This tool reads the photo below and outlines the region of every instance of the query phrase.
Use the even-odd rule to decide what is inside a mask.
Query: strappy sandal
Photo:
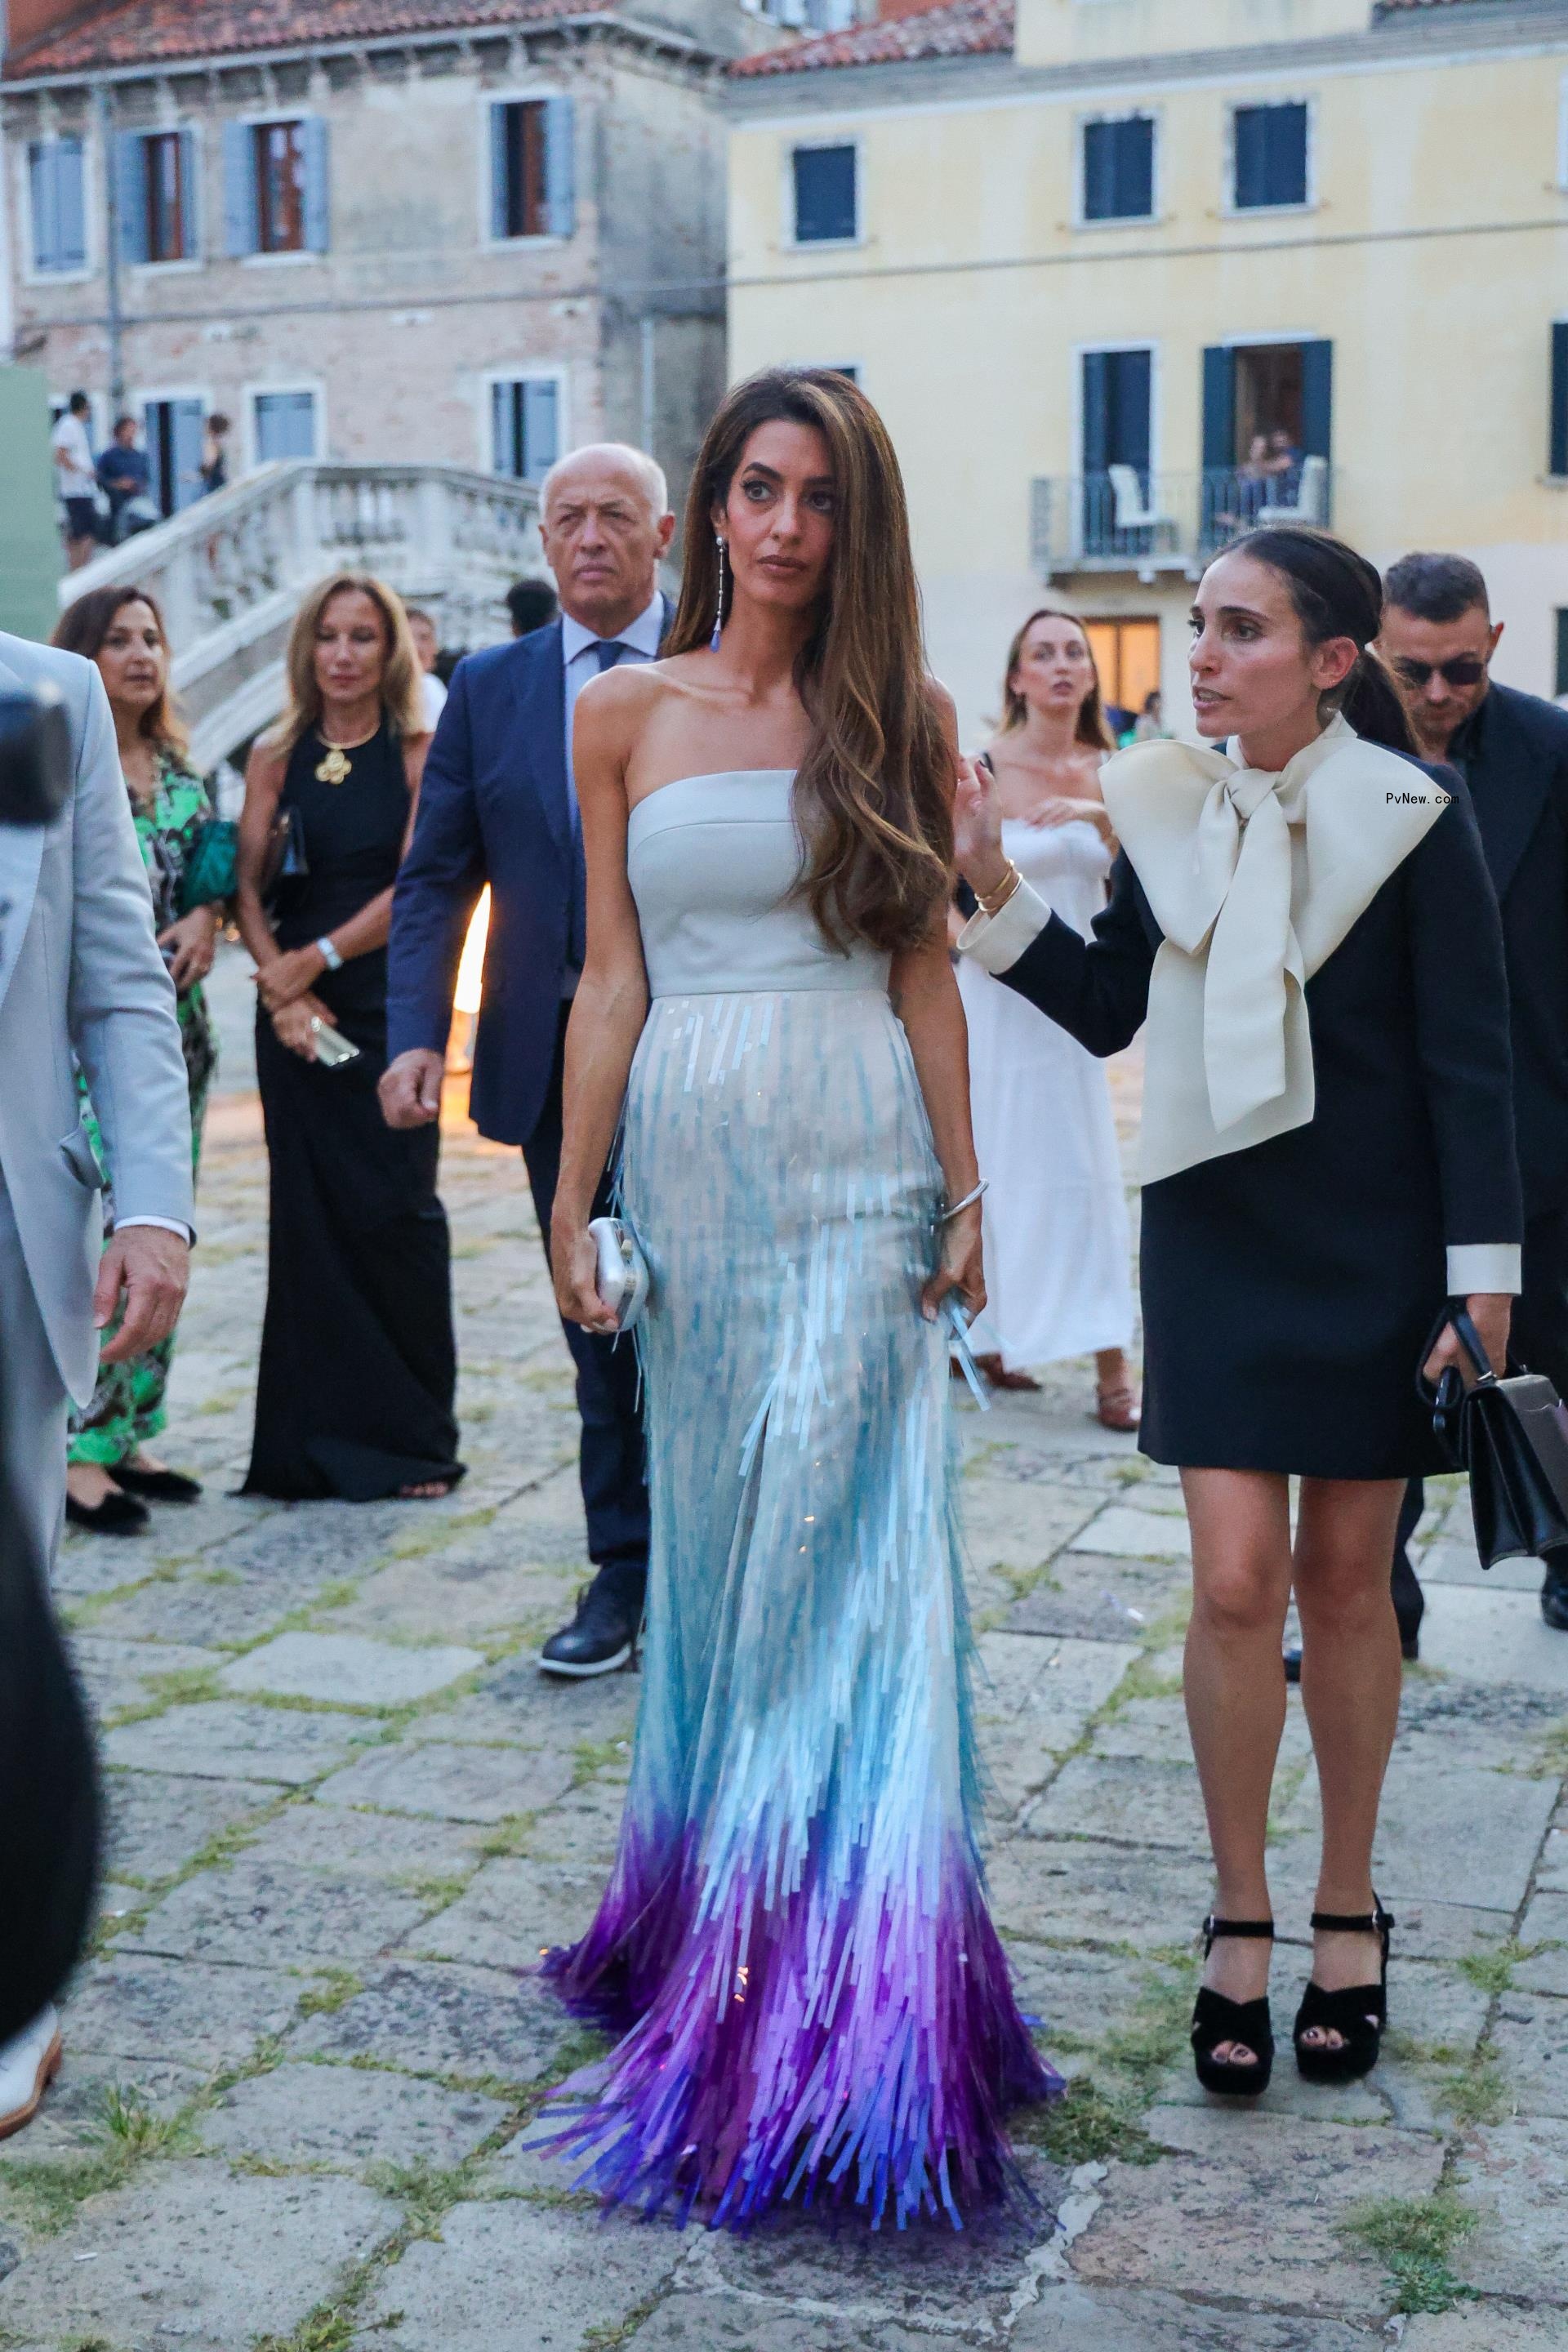
[[[1098,1388],[1096,1394],[1096,1418],[1102,1426],[1116,1432],[1135,1433],[1141,1425],[1141,1406],[1136,1391],[1127,1382],[1110,1387]]]
[[[1041,1382],[1026,1371],[1006,1368],[1001,1353],[987,1353],[974,1357],[976,1366],[990,1387],[999,1391],[1033,1393],[1040,1391]]]
[[[1199,1989],[1195,2000],[1191,2035],[1196,2077],[1205,2090],[1224,2096],[1256,2097],[1268,2088],[1275,2053],[1268,1995],[1241,2003],[1205,1986]],[[1204,1958],[1207,1959],[1216,1937],[1274,1938],[1274,1922],[1230,1920],[1212,1916],[1205,1921]],[[1250,2060],[1216,2059],[1213,2052],[1225,2042],[1243,2044],[1255,2054]]]
[[[1328,1991],[1309,1979],[1294,2024],[1293,2035],[1298,2068],[1304,2078],[1317,2083],[1339,2084],[1364,2077],[1377,2063],[1387,2016],[1386,1989],[1391,1932],[1396,1923],[1374,1894],[1373,1912],[1365,1915],[1340,1915],[1313,1911],[1310,1923],[1313,1931],[1377,1934],[1383,1949],[1380,1979],[1374,1983]],[[1303,2033],[1314,2029],[1340,2035],[1339,2047],[1303,2044]]]

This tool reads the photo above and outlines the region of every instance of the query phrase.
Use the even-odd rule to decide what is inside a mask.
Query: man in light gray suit
[[[132,824],[107,699],[95,665],[0,633],[0,689],[55,688],[66,705],[74,765],[73,790],[62,814],[47,826],[0,827],[0,1575],[28,1560],[52,1563],[64,1514],[67,1400],[91,1396],[100,1354],[98,1336],[122,1307],[124,1318],[104,1354],[115,1360],[142,1351],[173,1330],[185,1294],[193,1211],[188,1094],[172,983],[155,942],[151,897]],[[58,2021],[51,2008],[0,2050],[0,2138],[29,2120],[59,2061]],[[118,1222],[103,1251],[99,1175],[79,1114],[72,1056],[85,1071],[111,1169]]]

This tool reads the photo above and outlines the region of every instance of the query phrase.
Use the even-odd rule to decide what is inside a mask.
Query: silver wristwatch
[[[314,944],[322,957],[327,970],[336,971],[342,969],[344,960],[329,937],[323,936],[316,940]]]

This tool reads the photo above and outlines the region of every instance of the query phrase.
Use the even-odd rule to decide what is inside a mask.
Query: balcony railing
[[[1270,522],[1327,523],[1331,513],[1331,478],[1326,459],[1311,457],[1296,461],[1286,473],[1261,477],[1241,468],[1207,468],[1191,474],[1155,474],[1126,465],[1085,477],[1037,478],[1031,484],[1031,550],[1033,568],[1042,580],[1074,572],[1131,572],[1146,581],[1165,571],[1194,575],[1224,546],[1245,530]]]

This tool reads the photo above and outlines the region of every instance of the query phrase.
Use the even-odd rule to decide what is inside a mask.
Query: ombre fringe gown
[[[918,1296],[935,1262],[941,1179],[909,1045],[889,1003],[887,956],[833,951],[792,889],[800,864],[787,771],[694,776],[655,792],[631,812],[627,856],[653,998],[626,1096],[621,1191],[654,1279],[643,1336],[653,1532],[641,1713],[616,1864],[598,1916],[583,1943],[546,1963],[574,2010],[625,2034],[589,2087],[568,2085],[543,2126],[582,2187],[736,2227],[785,2198],[854,2200],[878,2221],[962,2208],[1005,2193],[1012,2179],[1005,2109],[1061,2087],[1031,2042],[986,1909],[973,1824],[978,1802],[967,1691],[967,1636],[950,1492],[948,1369],[943,1330],[921,1318]]]

